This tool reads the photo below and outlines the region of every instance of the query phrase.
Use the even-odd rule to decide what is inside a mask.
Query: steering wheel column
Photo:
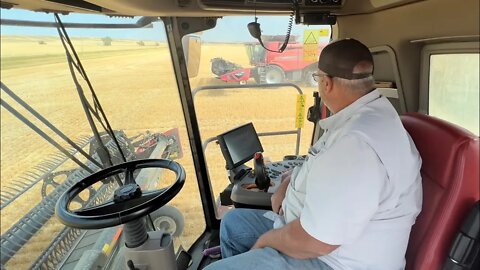
[[[125,262],[126,264],[126,269],[141,269],[164,270],[177,270],[177,265],[174,248],[172,235],[161,230],[159,231],[149,231],[147,234],[147,239],[140,246],[134,247],[127,246],[127,235],[133,236],[134,235],[125,233],[125,243],[126,247],[124,251]],[[133,225],[128,223],[124,225],[124,231],[129,226]],[[131,241],[135,239],[128,239]],[[144,222],[142,226],[145,226]]]

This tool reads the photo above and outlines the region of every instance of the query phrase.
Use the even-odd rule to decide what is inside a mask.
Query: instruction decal
[[[304,126],[305,113],[305,109],[306,95],[304,94],[298,94],[297,97],[296,110],[295,127],[298,128],[303,128]]]

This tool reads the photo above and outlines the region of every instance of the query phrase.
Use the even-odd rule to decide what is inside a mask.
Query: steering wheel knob
[[[139,185],[134,183],[135,184],[127,184],[120,187],[116,190],[115,189],[113,201],[116,203],[121,202],[132,199],[141,197],[142,193],[142,192]]]

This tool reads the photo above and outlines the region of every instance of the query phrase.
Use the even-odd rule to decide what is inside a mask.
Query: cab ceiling
[[[288,13],[291,8],[291,4],[289,0],[134,0],[117,0],[113,1],[109,0],[9,0],[5,1],[0,1],[2,8],[17,8],[42,12],[56,12],[65,14],[73,12],[76,13],[87,13],[112,15],[121,16],[176,16],[181,17],[239,15],[250,14],[256,8],[259,14]],[[306,13],[329,12],[339,15],[346,15],[370,13],[423,0],[342,0],[340,7],[335,7],[331,5],[326,5],[316,6],[309,3],[313,0],[298,0],[301,12]]]

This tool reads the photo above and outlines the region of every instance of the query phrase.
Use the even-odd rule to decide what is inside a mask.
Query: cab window
[[[448,121],[458,125],[479,136],[479,52],[450,52],[448,53],[433,53],[429,55],[428,88],[428,114]]]
[[[63,226],[54,215],[54,203],[68,186],[87,176],[79,172],[82,168],[27,125],[27,121],[44,132],[81,162],[88,166],[92,163],[48,128],[18,101],[22,100],[73,141],[85,152],[95,156],[98,146],[79,98],[78,89],[72,78],[64,48],[55,28],[1,26],[1,79],[2,83],[1,130],[1,201],[2,269],[27,269],[35,265],[45,265],[52,262],[60,263],[69,250],[81,239],[84,232]],[[152,217],[152,226],[169,228],[176,230],[175,246],[188,249],[204,231],[206,226],[183,113],[163,22],[156,21],[152,28],[126,29],[66,29],[107,118],[128,160],[151,158],[165,158],[175,160],[186,169],[186,181],[182,190],[170,203],[162,215]],[[74,23],[133,24],[140,18],[112,18],[102,15],[71,14],[67,16],[60,16],[63,22]],[[54,22],[54,15],[26,11],[2,9],[2,19],[32,20]],[[154,190],[167,186],[175,179],[173,173],[166,171],[146,182],[147,189]],[[100,122],[94,119],[104,142],[113,157],[113,165],[122,162],[115,143],[108,139]],[[102,187],[100,183],[78,200],[80,206],[90,205]],[[75,71],[76,77],[88,101],[92,103],[92,94],[79,72]],[[25,117],[26,121],[21,120],[15,112]],[[98,110],[97,105],[92,105],[92,110]],[[53,269],[55,265],[49,264],[48,269]],[[104,201],[111,200],[111,193]]]

